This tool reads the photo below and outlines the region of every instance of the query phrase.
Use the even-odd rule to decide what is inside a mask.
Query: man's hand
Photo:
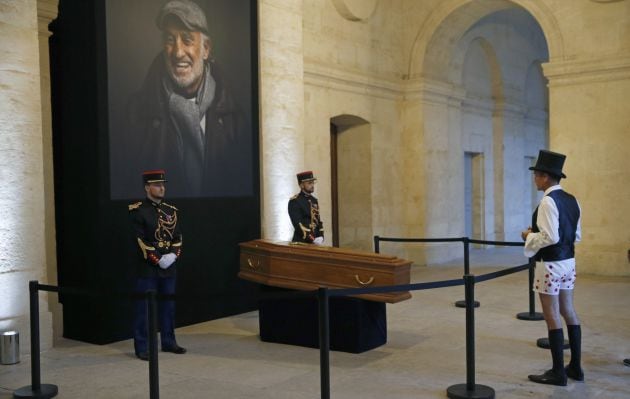
[[[521,238],[522,236],[523,241],[526,241],[528,234],[532,232],[531,226],[526,229],[528,230],[526,230],[521,233]]]
[[[324,237],[320,236],[318,237],[316,237],[313,241],[314,244],[318,245],[322,245],[324,241]]]

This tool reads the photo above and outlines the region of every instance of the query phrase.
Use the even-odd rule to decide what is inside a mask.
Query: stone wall
[[[615,186],[614,194],[589,190],[601,174],[612,175],[617,182],[627,181],[628,162],[618,155],[625,141],[623,126],[627,126],[627,104],[619,98],[628,79],[629,1],[605,2],[585,1],[577,3],[557,0],[480,2],[471,0],[367,2],[359,13],[351,13],[357,1],[310,0],[302,2],[302,59],[304,96],[302,141],[293,138],[291,150],[303,152],[294,169],[314,169],[320,178],[317,190],[325,222],[331,218],[330,159],[330,119],[343,114],[367,121],[371,151],[369,175],[372,194],[370,216],[353,215],[352,221],[372,219],[368,231],[384,236],[459,236],[463,234],[463,151],[483,153],[484,202],[482,206],[484,239],[516,240],[540,194],[534,193],[528,168],[540,148],[547,147],[568,154],[567,169],[579,178],[563,182],[568,190],[577,193],[583,205],[585,239],[578,251],[585,261],[581,271],[609,274],[630,274],[625,256],[629,240],[621,215],[628,213],[628,205],[621,204],[612,219],[598,204],[627,193]],[[476,31],[487,39],[496,56],[496,68],[503,90],[497,96],[495,79],[490,81],[493,90],[483,98],[470,98],[471,89],[457,77]],[[483,17],[508,10],[529,14],[542,34],[517,26],[510,32]],[[385,249],[427,264],[442,259],[449,251],[420,251],[397,244]],[[596,165],[590,165],[587,154],[593,149],[575,131],[596,133],[604,138]],[[262,88],[263,109],[273,100]],[[597,75],[597,83],[585,83],[582,75]],[[286,203],[286,198],[265,196],[267,201]],[[269,238],[285,239],[290,230]],[[263,1],[261,16],[271,9]],[[263,66],[261,73],[264,82],[268,70]],[[346,229],[359,230],[359,226],[341,226]],[[352,244],[366,249],[367,242]],[[286,111],[278,106],[275,111],[286,115]],[[268,116],[275,113],[273,107],[267,109]],[[545,77],[550,79],[548,95]],[[607,84],[615,88],[606,93]],[[282,216],[281,209],[273,217]]]
[[[35,279],[43,283],[48,282],[46,233],[45,178],[44,168],[51,165],[44,165],[44,138],[42,132],[42,122],[50,123],[50,118],[42,118],[40,59],[38,25],[38,9],[36,0],[24,1],[0,0],[0,47],[0,88],[2,95],[0,107],[0,172],[2,187],[0,194],[0,290],[2,297],[0,304],[0,330],[16,330],[20,332],[21,353],[28,353],[30,346],[29,321],[29,297],[28,282]],[[47,294],[40,293],[41,348],[51,347],[52,339],[52,317],[47,305]]]

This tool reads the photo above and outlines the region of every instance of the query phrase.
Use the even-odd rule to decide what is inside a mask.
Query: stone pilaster
[[[33,0],[23,1],[0,0],[0,35],[5,39],[0,42],[0,53],[4,54],[0,62],[0,85],[3,89],[0,104],[0,135],[3,139],[0,143],[0,174],[3,188],[0,192],[0,287],[3,299],[0,303],[0,330],[13,329],[20,331],[21,353],[28,353],[30,345],[28,280],[47,282],[45,235],[45,213],[42,120],[37,2]],[[41,349],[45,349],[51,346],[51,315],[47,308],[47,296],[40,294]]]
[[[303,132],[304,114],[304,68],[303,63],[302,0],[261,0],[259,4],[260,68],[261,139],[261,157],[263,233],[263,238],[291,240],[293,230],[287,212],[287,201],[298,190],[295,176],[304,166],[304,154],[305,148]]]
[[[50,33],[48,26],[58,16],[58,6],[59,0],[37,0],[37,9],[39,42],[41,109],[42,125],[43,174],[44,182],[45,241],[46,271],[48,281],[52,284],[56,284],[57,280],[55,207],[54,200],[53,152],[52,143],[52,124],[51,101],[49,44]],[[42,294],[48,296],[49,302],[48,310],[52,311],[53,335],[53,340],[61,337],[63,326],[62,307],[58,300],[58,296],[55,292],[48,294]]]
[[[576,246],[578,267],[581,272],[609,275],[630,275],[630,265],[626,259],[630,238],[628,223],[630,188],[630,158],[628,152],[630,141],[628,130],[630,123],[630,103],[627,96],[630,91],[630,54],[614,57],[549,63],[543,66],[545,74],[549,80],[550,102],[550,148],[566,154],[565,173],[569,177],[561,182],[564,188],[576,195],[582,207],[582,242]]]

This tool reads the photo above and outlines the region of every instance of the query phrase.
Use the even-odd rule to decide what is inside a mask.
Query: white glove
[[[160,268],[165,269],[169,268],[175,261],[177,256],[173,253],[169,253],[164,255],[159,259],[158,264]]]
[[[324,241],[324,237],[322,236],[318,236],[320,237],[316,237],[313,241],[314,244],[318,245],[322,245]]]

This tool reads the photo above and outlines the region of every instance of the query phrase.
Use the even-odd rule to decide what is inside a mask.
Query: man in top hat
[[[324,240],[324,235],[323,224],[320,218],[319,208],[317,198],[313,196],[314,188],[316,179],[314,177],[312,171],[306,171],[297,174],[297,180],[300,188],[300,192],[291,198],[288,204],[288,210],[294,229],[293,242],[309,243],[321,245]]]
[[[553,363],[553,368],[540,375],[529,375],[529,379],[537,383],[566,386],[568,377],[577,381],[584,381],[584,376],[581,366],[581,325],[573,305],[573,290],[576,280],[576,273],[574,253],[574,244],[581,239],[581,210],[575,197],[563,190],[559,183],[561,179],[566,177],[562,170],[566,156],[552,151],[540,150],[535,166],[528,168],[534,171],[534,182],[538,190],[545,194],[533,214],[531,227],[521,233],[525,243],[524,252],[527,257],[534,257],[536,261],[535,277],[533,290],[539,293],[544,316],[548,329],[549,342]],[[570,344],[571,359],[568,367],[564,368],[563,349],[564,339],[562,317],[566,322]]]
[[[165,187],[165,172],[161,170],[145,171],[142,176],[146,194],[146,198],[142,201],[129,205],[130,216],[138,247],[136,292],[143,293],[149,290],[155,290],[158,294],[171,295],[175,293],[177,261],[181,254],[182,246],[182,235],[180,231],[178,216],[178,209],[164,201]],[[159,301],[159,321],[162,351],[182,354],[187,351],[178,345],[175,338],[174,327],[175,304],[173,300]],[[134,309],[134,344],[136,356],[143,360],[148,360],[147,332],[147,312],[146,301],[138,300]]]
[[[156,19],[157,28],[161,31],[162,51],[155,57],[139,92],[133,95],[127,109],[125,132],[129,162],[138,171],[154,168],[157,164],[167,170],[173,181],[169,188],[170,194],[179,197],[187,197],[238,194],[243,192],[242,176],[248,176],[250,163],[246,162],[244,149],[247,144],[247,136],[243,117],[236,107],[221,69],[212,56],[212,44],[208,31],[208,25],[204,11],[192,0],[170,0],[163,5]]]

